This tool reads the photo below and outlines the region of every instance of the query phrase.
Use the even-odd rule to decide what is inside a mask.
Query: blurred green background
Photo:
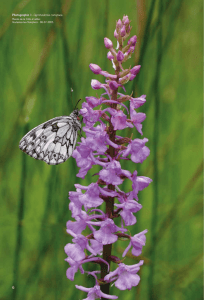
[[[142,68],[134,81],[126,84],[127,94],[134,92],[134,96],[147,95],[147,103],[139,110],[148,114],[143,126],[144,137],[149,139],[148,146],[152,153],[142,165],[129,165],[131,172],[136,167],[139,174],[153,179],[153,183],[139,194],[139,202],[143,205],[143,209],[137,213],[137,222],[130,230],[133,235],[148,228],[146,245],[140,258],[133,258],[129,252],[125,264],[133,264],[144,258],[144,264],[139,274],[141,278],[140,285],[130,291],[120,291],[112,286],[111,293],[128,300],[171,299],[202,299],[202,123],[202,106],[201,101],[202,79],[202,2],[198,0],[187,0],[133,1],[111,0],[97,1],[91,0],[15,1],[10,0],[1,2],[0,35],[0,83],[1,89],[0,108],[1,136],[0,142],[1,180],[0,191],[1,207],[0,212],[1,235],[0,300],[13,299],[20,300],[43,299],[81,299],[87,297],[80,291],[75,289],[75,285],[93,286],[93,280],[86,275],[76,274],[74,283],[65,278],[68,265],[65,261],[64,247],[72,238],[66,234],[66,221],[72,219],[68,207],[68,192],[74,190],[74,183],[90,184],[93,179],[91,170],[85,180],[76,177],[78,170],[75,160],[71,158],[64,164],[56,166],[48,166],[44,162],[35,160],[21,152],[18,147],[19,141],[27,131],[53,117],[70,114],[77,100],[96,93],[90,86],[91,78],[103,80],[101,76],[93,75],[89,68],[89,63],[95,63],[112,73],[112,65],[106,58],[107,50],[104,46],[103,40],[105,36],[113,40],[116,45],[113,35],[116,20],[127,14],[132,21],[132,35],[136,34],[138,38],[136,53],[125,65],[141,64]],[[11,13],[63,14],[63,17],[46,19],[54,20],[54,24],[11,24]],[[128,242],[120,242],[114,245],[114,254],[120,257]],[[70,88],[73,88],[73,103],[70,97]],[[133,138],[141,136],[133,129]],[[95,269],[95,265],[89,265],[89,269]]]

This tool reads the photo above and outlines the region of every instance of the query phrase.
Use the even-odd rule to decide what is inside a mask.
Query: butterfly
[[[19,148],[30,156],[36,159],[45,161],[48,164],[52,165],[56,165],[65,162],[72,154],[76,144],[78,130],[81,130],[81,123],[79,119],[79,110],[75,109],[69,116],[56,117],[46,122],[41,124],[34,128],[25,135],[21,140],[19,144]]]

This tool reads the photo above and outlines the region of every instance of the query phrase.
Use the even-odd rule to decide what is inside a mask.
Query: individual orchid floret
[[[121,183],[124,181],[120,178],[121,172],[121,166],[119,162],[115,160],[112,160],[114,161],[108,163],[106,167],[107,168],[102,169],[99,173],[99,178],[108,184],[117,185],[123,184]]]
[[[97,154],[101,154],[102,155],[106,152],[107,148],[106,143],[106,132],[101,133],[99,132],[93,132],[93,136],[87,138],[87,142],[92,150],[97,152]],[[95,141],[94,139],[95,137]],[[95,156],[95,153],[94,154]]]
[[[77,271],[80,270],[81,274],[84,274],[84,270],[82,266],[82,264],[88,263],[90,262],[94,262],[99,264],[103,262],[104,263],[108,265],[108,270],[109,268],[109,264],[101,258],[94,258],[90,256],[91,257],[87,257],[84,259],[76,261],[68,257],[64,260],[67,261],[70,265],[71,266],[67,269],[66,274],[67,278],[72,281],[74,280],[74,277]]]
[[[78,174],[77,175],[78,177],[83,178],[84,178],[88,171],[89,170],[90,170],[95,163],[95,162],[92,152],[91,154],[91,150],[87,148],[86,154],[80,151],[80,152],[78,151],[77,147],[73,152],[72,156],[76,159],[77,165],[80,169]],[[85,146],[84,148],[86,149]]]
[[[146,95],[143,95],[137,98],[132,98],[131,96],[130,101],[130,111],[133,112],[134,112],[134,109],[136,109],[143,105],[146,101]]]
[[[67,261],[69,263],[70,267],[67,269],[66,274],[67,278],[72,281],[74,281],[74,277],[76,273],[78,270],[79,269],[82,275],[83,273],[84,275],[84,268],[83,270],[81,263],[82,265],[82,260],[76,261],[72,259],[69,257],[68,257],[64,260]]]
[[[146,241],[146,237],[145,234],[149,231],[146,229],[139,233],[134,235],[133,237],[130,237],[130,242],[128,246],[125,250],[122,255],[122,257],[125,257],[127,253],[130,249],[132,246],[132,255],[137,256],[141,255],[143,246],[145,246]]]
[[[127,118],[125,114],[124,115],[123,111],[119,110],[120,111],[114,111],[112,114],[111,121],[114,127],[114,130],[121,130],[128,127]]]
[[[74,222],[70,220],[66,223],[66,228],[77,234],[81,234],[82,231],[86,229],[87,225],[88,225],[87,222],[88,221],[92,219],[92,216],[89,216],[86,212],[82,211],[79,213],[81,214],[75,215],[75,219],[76,221]]]
[[[91,106],[89,104],[84,102],[82,105],[82,110],[81,108],[80,113],[83,117],[84,124],[85,122],[87,126],[92,127],[92,126],[95,122],[99,121],[100,116],[101,118],[102,112],[99,110],[93,110]]]
[[[85,299],[83,300],[90,300],[101,299],[102,297],[106,299],[117,299],[118,297],[114,295],[109,295],[104,293],[100,290],[100,286],[97,284],[92,288],[87,288],[82,286],[76,285],[74,286],[78,289],[88,293],[88,297]]]
[[[86,100],[88,104],[91,108],[98,107],[96,106],[101,105],[102,101],[102,98],[98,98],[91,96],[87,97],[86,96]]]
[[[122,204],[115,204],[115,206],[122,209],[122,211],[120,213],[121,216],[124,221],[125,225],[126,226],[130,226],[135,224],[137,220],[136,221],[136,217],[132,214],[138,212],[142,207],[143,206],[134,200],[130,200],[126,199]]]
[[[80,201],[83,203],[85,210],[87,210],[87,209],[100,206],[103,202],[103,200],[99,197],[100,191],[99,187],[97,183],[92,183],[87,187],[87,191],[79,196]]]
[[[80,246],[81,245],[68,243],[64,248],[65,253],[74,261],[79,261],[83,260],[86,256],[85,257],[84,249]]]
[[[146,115],[143,113],[138,113],[135,111],[130,111],[131,121],[134,125],[139,133],[142,135],[143,135],[142,130],[142,126],[141,122],[142,122],[146,119]]]
[[[95,251],[91,247],[89,244],[89,238],[81,234],[75,234],[72,230],[68,229],[67,228],[66,232],[74,237],[72,241],[76,244],[67,244],[64,249],[66,254],[74,260],[78,261],[78,256],[76,256],[76,252],[80,254],[82,258],[82,250],[83,251],[86,249],[94,255],[96,255]],[[94,227],[93,230],[95,230]],[[90,220],[89,222],[91,222]],[[82,259],[81,257],[80,259]]]
[[[114,234],[115,232],[120,231],[123,229],[115,225],[114,221],[110,219],[106,219],[105,221],[100,222],[100,229],[94,232],[94,238],[99,242],[103,244],[103,245],[112,244],[117,241],[118,237],[118,236]],[[93,224],[95,223],[90,223]],[[96,222],[95,224],[97,224]]]
[[[148,142],[148,139],[146,138],[142,139],[136,139],[132,141],[131,142],[127,147],[126,150],[123,151],[122,155],[123,157],[127,157],[130,153],[131,155],[131,160],[136,163],[141,163],[149,156],[150,152],[149,148],[145,146],[145,143]]]
[[[79,146],[77,146],[75,150],[77,150],[78,154],[79,152],[82,158],[86,158],[87,159],[88,157],[92,158],[92,150],[87,142],[87,140],[83,138],[82,138]]]
[[[76,216],[81,214],[82,203],[81,203],[79,199],[79,194],[80,196],[81,192],[79,189],[75,192],[71,191],[69,193],[69,198],[71,202],[69,204],[69,208],[72,213],[72,218],[75,218]]]
[[[114,271],[109,273],[109,274],[104,277],[105,280],[109,280],[112,281],[116,279],[116,280],[114,283],[114,284],[118,289],[122,290],[126,290],[126,289],[130,290],[133,286],[137,286],[139,284],[140,278],[138,274],[136,273],[140,270],[140,266],[143,265],[143,261],[142,259],[139,263],[131,266],[125,265],[124,263],[120,263],[118,268]]]
[[[87,136],[86,143],[87,143],[89,148],[93,151],[97,151],[97,154],[105,155],[105,153],[107,150],[107,145],[111,145],[113,148],[117,149],[119,146],[111,141],[106,131],[106,127],[105,124],[102,123],[91,129],[89,128],[84,128],[84,132],[85,132]]]
[[[143,190],[144,188],[148,187],[148,186],[152,181],[153,180],[149,178],[144,176],[137,176],[137,171],[134,171],[132,176],[132,180],[133,196],[136,200],[138,200],[138,196],[137,196],[139,191]]]
[[[92,151],[94,155],[99,155],[97,154],[104,155],[107,150],[107,144],[109,144],[108,140],[108,136],[106,132],[106,131],[95,130],[91,130],[87,128],[84,131],[87,135],[86,143],[90,150],[91,151]],[[98,125],[97,127],[103,127],[99,125]],[[101,164],[102,166],[104,165],[102,164]],[[117,145],[116,146],[117,148]]]

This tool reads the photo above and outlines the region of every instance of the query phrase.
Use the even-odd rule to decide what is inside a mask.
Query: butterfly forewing
[[[77,118],[79,114],[79,110],[75,110],[68,116],[63,116],[54,118],[34,128],[24,136],[21,140],[19,144],[19,148],[26,153],[32,157],[36,159],[45,161],[48,164],[54,165],[59,164],[64,162],[71,156],[76,144],[77,136],[77,131],[81,129],[81,123]]]

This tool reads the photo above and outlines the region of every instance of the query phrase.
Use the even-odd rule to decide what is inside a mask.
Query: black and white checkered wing
[[[79,114],[78,110],[74,110],[69,116],[63,116],[54,118],[34,128],[25,135],[21,140],[19,144],[19,148],[26,153],[32,157],[36,159],[45,161],[48,164],[54,165],[59,164],[64,162],[71,156],[76,144],[77,138],[77,133],[81,128],[81,123],[77,118]]]

